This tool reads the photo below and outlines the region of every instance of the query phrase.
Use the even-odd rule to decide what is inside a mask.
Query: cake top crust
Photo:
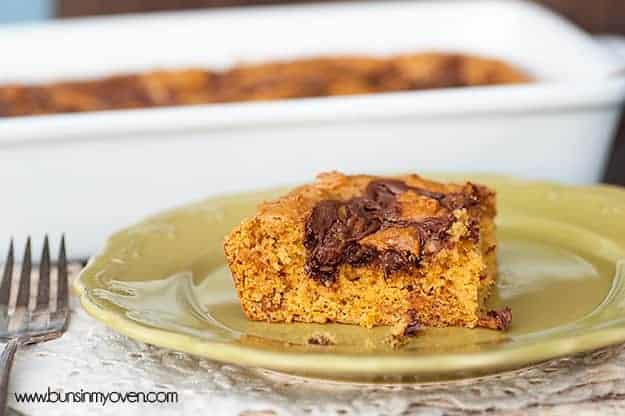
[[[387,277],[396,272],[419,266],[422,259],[435,254],[455,239],[467,239],[476,242],[479,238],[480,216],[484,213],[494,214],[494,193],[486,187],[470,183],[462,184],[444,184],[423,179],[417,175],[407,175],[395,177],[379,177],[363,175],[347,176],[337,172],[321,173],[315,182],[298,188],[279,200],[263,204],[258,211],[260,216],[281,217],[304,223],[303,243],[307,251],[306,270],[309,276],[326,284],[333,284],[338,268],[345,264],[357,267],[375,263],[382,267]]]

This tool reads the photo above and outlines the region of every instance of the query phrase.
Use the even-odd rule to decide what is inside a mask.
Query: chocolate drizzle
[[[323,200],[316,205],[307,219],[305,227],[304,245],[308,252],[305,269],[309,276],[327,285],[333,284],[338,269],[343,263],[358,267],[378,262],[387,276],[395,272],[418,266],[423,257],[438,252],[445,244],[449,237],[447,232],[455,219],[453,210],[479,206],[479,193],[474,185],[469,185],[469,192],[441,193],[410,186],[399,180],[383,179],[373,181],[368,184],[363,195],[345,201],[333,200]],[[373,247],[359,244],[359,240],[390,227],[410,228],[417,233],[419,244],[419,254],[391,249],[380,251]],[[436,200],[444,210],[442,215],[426,218],[416,221],[402,218],[398,198],[402,194],[408,191]],[[470,238],[477,238],[479,234],[479,222],[473,221]]]

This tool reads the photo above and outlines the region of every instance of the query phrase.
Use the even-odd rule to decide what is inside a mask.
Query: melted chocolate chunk
[[[388,276],[395,272],[407,269],[412,266],[418,266],[420,259],[408,252],[401,252],[394,250],[387,250],[378,254],[378,259],[384,271],[385,276]]]
[[[443,248],[447,241],[449,228],[455,220],[452,211],[456,209],[473,207],[479,204],[479,194],[474,186],[469,194],[462,192],[445,194],[410,186],[399,180],[384,179],[371,181],[366,188],[363,196],[355,197],[346,201],[332,200],[323,200],[316,204],[308,218],[305,225],[304,246],[308,250],[305,269],[309,276],[327,285],[331,284],[335,281],[338,268],[344,263],[357,267],[368,265],[376,262],[381,265],[386,276],[396,272],[418,266],[424,256],[431,255]],[[360,240],[387,227],[411,227],[417,231],[420,244],[420,254],[393,250],[379,251],[374,248],[360,245]],[[448,215],[428,218],[418,221],[410,221],[402,219],[397,200],[398,196],[408,191],[439,201],[440,205],[449,211]],[[479,225],[476,221],[471,233],[479,237]]]

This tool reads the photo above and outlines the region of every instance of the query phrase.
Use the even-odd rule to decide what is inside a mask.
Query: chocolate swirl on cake
[[[327,285],[332,284],[336,279],[337,271],[341,265],[348,264],[357,267],[377,263],[382,267],[386,276],[399,271],[419,266],[420,261],[426,256],[433,255],[443,248],[449,239],[448,230],[456,220],[453,213],[456,209],[479,210],[480,198],[480,191],[471,184],[459,192],[441,193],[411,186],[399,180],[384,179],[371,181],[366,188],[363,195],[346,200],[324,200],[316,203],[306,221],[304,240],[304,245],[307,251],[305,270],[310,277]],[[382,250],[359,243],[366,237],[390,227],[398,228],[411,228],[417,233],[419,244],[419,253],[392,249]],[[402,217],[398,199],[401,194],[411,191],[420,196],[436,200],[442,209],[440,215],[424,218],[417,221]],[[470,228],[469,238],[476,241],[479,235],[479,222],[475,220]]]

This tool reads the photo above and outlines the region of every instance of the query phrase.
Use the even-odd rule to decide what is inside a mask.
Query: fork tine
[[[8,253],[4,267],[2,282],[0,286],[0,306],[4,306],[7,308],[9,307],[9,303],[13,271],[14,261],[14,247],[13,238],[11,238]]]
[[[28,307],[30,295],[30,284],[32,267],[31,258],[31,241],[30,237],[28,237],[25,250],[24,255],[20,277],[17,300],[16,304],[16,308],[21,307]]]
[[[49,240],[47,234],[44,239],[44,243],[42,253],[39,269],[39,279],[36,304],[35,310],[39,311],[48,309],[50,301],[50,294],[49,290],[50,284],[50,261]]]
[[[67,264],[65,244],[65,235],[62,235],[61,241],[58,260],[57,262],[58,266],[58,270],[57,295],[57,306],[56,310],[61,311],[67,309],[68,305],[68,281]]]

